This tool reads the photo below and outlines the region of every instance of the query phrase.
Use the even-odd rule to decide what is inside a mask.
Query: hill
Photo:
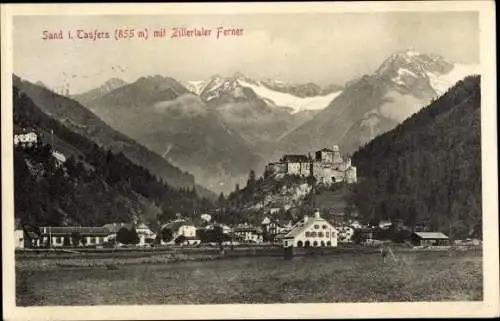
[[[384,219],[402,219],[410,226],[424,226],[430,230],[441,231],[455,237],[480,236],[482,223],[481,198],[481,109],[480,76],[471,76],[460,81],[439,98],[392,130],[378,137],[355,152],[352,159],[358,170],[359,183],[356,189],[354,198],[360,212],[365,218]]]
[[[132,139],[114,130],[105,123],[94,114],[75,100],[59,95],[45,88],[23,80],[14,75],[13,78],[13,85],[21,92],[26,94],[36,105],[43,113],[53,118],[66,126],[72,131],[81,135],[107,150],[111,150],[116,153],[121,152],[130,160],[135,164],[146,168],[154,175],[168,182],[169,186],[180,187],[191,187],[195,186],[195,182],[194,177],[190,174],[182,171],[168,162],[159,155],[139,144]]]
[[[74,95],[70,97],[84,105],[89,101],[96,99],[110,92],[115,89],[125,86],[128,83],[119,78],[111,78],[104,83],[99,87],[80,94]]]
[[[130,137],[154,151],[169,162],[182,169],[194,174],[198,183],[214,191],[226,191],[245,178],[249,170],[261,162],[260,158],[253,153],[241,136],[227,127],[216,110],[207,107],[200,98],[189,91],[173,78],[153,76],[140,78],[135,82],[116,89],[97,99],[88,102],[86,106],[113,128]]]
[[[193,188],[174,188],[151,175],[148,170],[133,163],[122,153],[104,149],[82,135],[74,132],[64,124],[46,114],[24,93],[13,87],[14,123],[15,128],[33,128],[41,137],[35,145],[30,147],[14,146],[14,159],[15,217],[21,219],[24,224],[60,226],[71,225],[99,226],[106,223],[136,220],[147,222],[167,221],[175,216],[176,212],[190,214],[196,211],[209,211],[212,205],[208,200],[199,197]],[[62,161],[56,159],[54,152],[64,153],[67,159]],[[46,133],[53,133],[49,139]]]

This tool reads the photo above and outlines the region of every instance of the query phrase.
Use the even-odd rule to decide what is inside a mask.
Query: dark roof
[[[310,160],[308,156],[304,155],[297,155],[289,154],[283,156],[282,161],[287,162],[306,162]]]
[[[40,227],[40,233],[46,235],[50,234],[53,235],[67,235],[72,233],[77,232],[83,235],[94,235],[105,236],[111,234],[111,233],[107,228],[103,227]]]
[[[334,150],[326,148],[324,148],[318,151],[319,152],[323,152],[321,151],[328,152],[334,152]]]

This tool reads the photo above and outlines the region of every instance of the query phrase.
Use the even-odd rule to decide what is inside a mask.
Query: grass
[[[286,262],[282,257],[247,257],[205,261],[199,260],[178,262],[174,264],[131,264],[121,265],[109,262],[98,266],[78,266],[74,267],[62,266],[52,269],[16,268],[16,303],[22,306],[41,305],[193,304],[252,303],[290,303],[433,301],[459,301],[482,300],[482,258],[480,252],[408,252],[396,254],[398,262],[386,258],[385,264],[378,254],[345,254],[322,256],[302,256]]]

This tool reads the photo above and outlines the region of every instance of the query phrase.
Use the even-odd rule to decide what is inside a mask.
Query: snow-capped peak
[[[326,95],[322,95],[310,97],[299,97],[294,95],[273,90],[261,84],[252,84],[238,79],[238,84],[243,87],[246,87],[251,89],[264,100],[272,102],[275,106],[292,108],[293,112],[292,113],[308,110],[319,110],[328,106],[330,102],[334,100],[342,91],[333,92]]]
[[[200,95],[203,91],[208,83],[208,81],[206,80],[193,80],[191,81],[187,81],[185,84],[186,88],[190,91],[197,95]]]
[[[414,50],[409,49],[394,53],[385,60],[375,73],[377,76],[392,82],[397,85],[409,88],[415,86],[421,89],[421,85],[425,84],[434,90],[437,94],[441,95],[458,81],[466,76],[479,72],[479,65],[469,65],[452,63],[437,55],[420,53]]]

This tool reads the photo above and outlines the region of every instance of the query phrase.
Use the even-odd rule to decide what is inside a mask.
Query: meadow
[[[73,305],[168,304],[282,303],[374,302],[422,301],[460,301],[483,300],[482,258],[481,251],[441,252],[406,252],[396,253],[397,261],[387,257],[384,263],[380,255],[374,253],[360,254],[348,253],[332,255],[319,255],[297,256],[290,260],[275,256],[222,258],[215,256],[199,256],[193,260],[180,259],[170,260],[164,256],[139,258],[130,258],[128,264],[116,264],[108,263],[83,265],[70,258],[65,266],[61,260],[55,264],[37,265],[22,264],[16,267],[16,305],[23,306]]]

